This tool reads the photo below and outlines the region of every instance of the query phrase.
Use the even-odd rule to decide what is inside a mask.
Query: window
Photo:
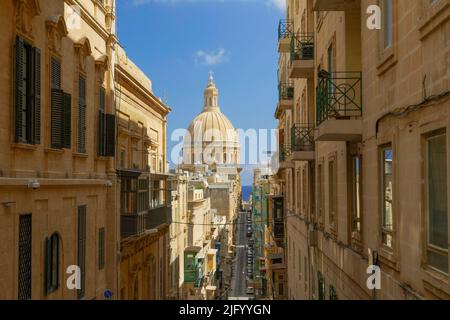
[[[100,87],[99,92],[99,123],[98,148],[98,152],[99,156],[104,156],[105,154],[105,128],[106,124],[105,109],[105,103],[106,95],[104,87]]]
[[[121,214],[126,215],[137,214],[137,208],[136,204],[137,200],[137,178],[123,177],[121,179]]]
[[[383,45],[384,49],[387,49],[392,47],[393,39],[393,17],[392,0],[382,0],[382,20],[383,24],[382,28],[383,32]]]
[[[33,297],[31,296],[32,290],[31,282],[32,262],[32,218],[31,214],[28,214],[19,216],[19,241],[18,245],[19,249],[18,258],[18,300],[29,300]]]
[[[382,191],[381,189],[382,203],[382,243],[389,248],[393,248],[393,203],[393,153],[391,145],[388,145],[381,148],[381,183]]]
[[[447,141],[445,132],[441,132],[426,138],[426,183],[427,213],[427,261],[429,265],[436,269],[445,273],[449,272],[448,257],[448,212],[447,183]]]
[[[324,204],[324,188],[323,177],[324,179],[323,172],[323,165],[319,163],[318,168],[318,216],[319,224],[323,224]]]
[[[86,153],[86,79],[83,75],[79,75],[78,88],[78,144],[77,151],[80,153]]]
[[[333,229],[337,228],[336,227],[336,209],[337,211],[336,200],[337,196],[336,191],[336,184],[337,186],[336,179],[336,174],[335,161],[333,160],[328,162],[328,193],[329,215],[329,219],[330,227]]]
[[[86,245],[86,213],[87,209],[86,205],[78,206],[77,237],[77,263],[80,269],[81,273],[81,289],[77,289],[77,298],[80,299],[84,298],[85,292],[85,275]]]
[[[61,88],[61,64],[59,60],[53,57],[51,59],[51,148],[58,149],[67,148],[68,150],[71,146],[71,95],[64,92]]]
[[[105,266],[105,228],[103,227],[99,229],[98,238],[99,236],[98,245],[99,245],[98,252],[98,266],[99,270],[103,270]]]
[[[321,272],[319,270],[318,275],[318,300],[325,300],[325,285],[323,277]]]
[[[41,54],[39,48],[34,48],[18,35],[16,41],[15,56],[16,54],[15,67],[15,141],[21,143],[36,144],[40,144],[40,121],[41,99]]]
[[[283,296],[284,294],[284,278],[281,274],[278,278],[278,292],[279,296]]]
[[[338,295],[337,297],[336,288],[335,290],[334,286],[330,285],[329,290],[329,300],[338,300]]]
[[[58,233],[53,233],[50,238],[46,238],[45,243],[45,291],[47,295],[57,290],[59,286],[59,278],[60,246],[60,239]]]
[[[361,162],[361,158],[358,154],[352,157],[352,216],[351,218],[353,237],[360,234],[361,230],[361,197],[362,193],[361,182],[362,182],[361,175],[362,166]]]

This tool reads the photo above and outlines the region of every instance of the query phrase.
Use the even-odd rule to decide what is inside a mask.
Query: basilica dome
[[[237,164],[239,160],[239,148],[238,135],[236,130],[226,115],[221,112],[218,102],[218,90],[215,85],[212,75],[210,75],[208,84],[204,92],[204,104],[202,112],[193,120],[189,126],[187,131],[183,148],[183,162],[186,164]]]

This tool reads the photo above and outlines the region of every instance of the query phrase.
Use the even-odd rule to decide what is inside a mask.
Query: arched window
[[[57,290],[59,286],[59,275],[60,253],[60,238],[57,233],[53,233],[50,238],[46,238],[45,243],[45,283],[46,295]]]

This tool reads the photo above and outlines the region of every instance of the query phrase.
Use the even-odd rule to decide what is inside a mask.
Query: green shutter
[[[26,133],[26,120],[25,116],[23,112],[26,108],[26,89],[24,86],[25,58],[26,60],[25,54],[24,39],[18,36],[16,39],[16,76],[15,83],[16,81],[15,110],[15,136],[16,142],[24,142]]]
[[[63,148],[71,149],[71,95],[67,93],[64,93],[64,97],[63,118],[63,140],[62,142]]]
[[[115,115],[110,114],[106,114],[106,137],[105,156],[110,157],[114,157],[115,155],[116,132],[116,119]]]
[[[62,141],[63,125],[62,121],[63,117],[64,93],[61,89],[52,89],[51,96],[51,147],[58,149],[62,148]]]
[[[41,132],[41,121],[40,117],[41,113],[41,52],[39,48],[34,48],[34,107],[34,135],[33,139],[34,144],[40,144]]]

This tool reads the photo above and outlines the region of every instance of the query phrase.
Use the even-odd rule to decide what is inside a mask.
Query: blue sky
[[[186,128],[194,117],[201,111],[203,104],[203,91],[207,83],[209,70],[213,71],[216,84],[219,90],[219,102],[221,109],[229,118],[236,128],[247,129],[274,128],[276,123],[273,117],[277,98],[277,28],[279,19],[284,15],[281,0],[117,0],[117,15],[119,40],[130,58],[151,78],[155,94],[167,100],[172,112],[168,118],[168,155],[176,142],[170,142],[170,133],[177,128]],[[252,183],[248,172],[243,175],[243,184]]]

